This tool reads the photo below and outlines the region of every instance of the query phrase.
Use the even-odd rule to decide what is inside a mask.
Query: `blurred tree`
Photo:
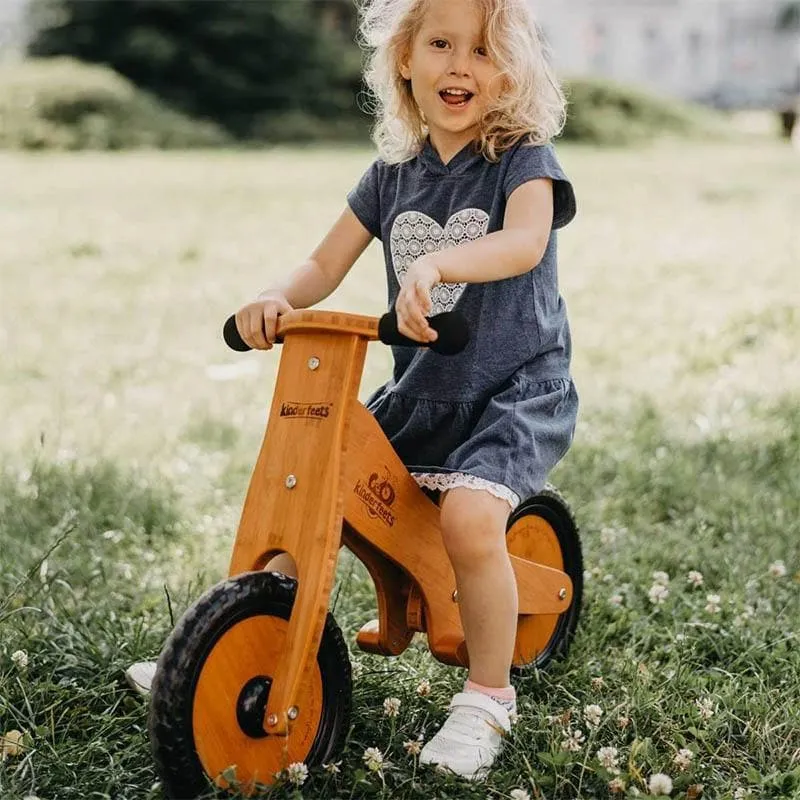
[[[30,22],[34,35],[28,49],[33,56],[71,55],[84,61],[107,64],[136,83],[195,116],[211,117],[239,136],[247,136],[264,117],[289,112],[302,112],[319,119],[360,116],[355,100],[360,88],[360,54],[355,42],[356,10],[352,0],[230,0],[223,2],[192,0],[33,0],[30,7]]]

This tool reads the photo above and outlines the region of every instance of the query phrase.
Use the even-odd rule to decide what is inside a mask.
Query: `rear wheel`
[[[293,762],[305,762],[309,767],[329,761],[341,750],[349,727],[351,704],[351,670],[345,641],[332,615],[328,613],[314,673],[301,687],[297,703],[300,713],[288,738],[267,735],[262,726],[271,683],[284,652],[284,644],[297,581],[272,572],[250,572],[228,579],[211,588],[185,613],[162,650],[153,684],[149,715],[149,728],[153,754],[166,796],[174,798],[195,798],[214,785],[251,794],[258,786],[274,783],[275,774]]]
[[[573,597],[569,609],[559,614],[536,614],[520,617],[512,664],[512,674],[517,674],[530,667],[542,668],[554,657],[565,655],[576,628],[581,607],[583,584],[583,564],[581,546],[576,523],[567,503],[554,487],[548,485],[538,494],[524,501],[510,515],[507,525],[507,544],[510,554],[563,571],[572,579]]]

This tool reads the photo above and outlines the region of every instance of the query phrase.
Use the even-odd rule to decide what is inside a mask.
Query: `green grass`
[[[702,783],[703,797],[729,800],[746,788],[753,798],[800,798],[800,656],[798,650],[800,559],[800,392],[796,212],[800,199],[800,162],[789,149],[756,140],[746,145],[658,147],[609,152],[563,146],[561,154],[580,196],[580,217],[560,238],[562,287],[571,310],[582,412],[576,444],[553,476],[579,517],[586,562],[586,597],[578,634],[567,659],[519,681],[521,720],[489,784],[477,787],[418,770],[402,743],[434,732],[464,672],[439,666],[417,642],[401,658],[388,660],[352,652],[358,675],[354,724],[338,776],[314,771],[300,790],[277,786],[276,797],[510,798],[514,788],[548,800],[609,797],[608,779],[595,758],[599,747],[616,747],[624,781],[644,794],[651,774],[664,771],[675,781],[672,797],[687,798]],[[219,342],[220,324],[237,305],[301,259],[339,211],[346,192],[370,158],[366,151],[276,150],[263,153],[0,156],[5,191],[0,199],[0,345],[0,409],[5,419],[0,500],[0,732],[25,731],[26,750],[0,763],[0,797],[144,799],[159,796],[145,732],[146,705],[125,689],[122,673],[129,661],[157,653],[174,620],[201,592],[224,575],[247,481],[261,439],[277,354],[232,355]],[[378,315],[384,306],[380,251],[375,245],[325,306]],[[335,614],[349,641],[374,609],[374,592],[361,565],[342,558]],[[389,372],[388,352],[373,345],[362,385],[364,395]],[[390,762],[382,776],[365,770],[362,753],[377,746]],[[669,574],[664,603],[650,600],[655,571]],[[603,709],[598,728],[588,727],[582,710],[593,703]],[[587,736],[576,751],[562,749],[566,729]],[[672,762],[680,747],[695,754],[685,773]],[[382,714],[387,695],[402,700],[398,718]],[[427,698],[414,691],[423,678],[433,686]],[[706,698],[715,712],[704,719],[697,702]],[[29,657],[24,669],[10,659],[20,649]],[[719,595],[719,612],[706,610],[709,594]],[[703,573],[702,587],[687,582],[692,569]]]

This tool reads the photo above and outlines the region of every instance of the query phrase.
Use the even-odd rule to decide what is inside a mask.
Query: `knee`
[[[454,567],[468,567],[506,552],[505,537],[505,526],[508,513],[508,504],[493,497],[486,499],[480,494],[470,490],[461,490],[467,494],[459,496],[453,490],[448,493],[442,506],[440,521],[444,545]]]

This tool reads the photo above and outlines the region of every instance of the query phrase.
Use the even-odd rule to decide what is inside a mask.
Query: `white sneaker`
[[[436,764],[441,769],[447,769],[466,778],[477,779],[484,777],[500,752],[504,735],[509,733],[511,724],[508,710],[489,696],[471,691],[455,694],[449,706],[451,713],[440,730],[423,748],[420,755],[420,764]]]
[[[157,665],[155,661],[147,661],[143,662],[137,662],[133,664],[126,670],[125,675],[127,681],[131,688],[142,696],[147,696],[150,692]]]

